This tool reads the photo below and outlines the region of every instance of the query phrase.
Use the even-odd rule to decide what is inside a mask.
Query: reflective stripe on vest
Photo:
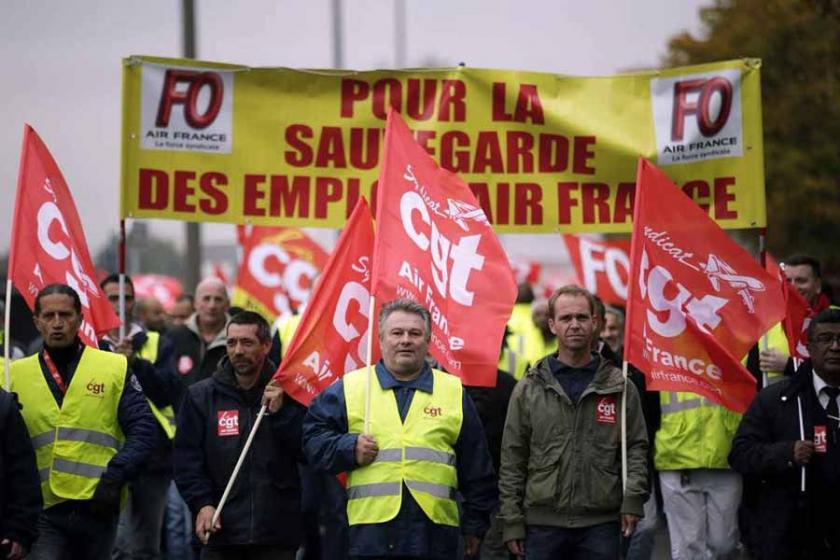
[[[70,382],[60,409],[52,394],[40,365],[38,354],[16,361],[10,368],[12,386],[23,406],[21,411],[35,451],[45,509],[66,499],[85,500],[92,497],[101,475],[125,440],[118,421],[118,408],[125,382],[127,364],[124,356],[86,347]]]
[[[703,468],[720,469],[729,469],[728,456],[733,438],[742,416],[693,393],[664,392],[660,394],[661,412],[661,422],[655,438],[655,465],[658,470],[679,470]]]
[[[347,478],[348,518],[350,525],[386,522],[396,517],[400,509],[404,484],[422,510],[435,524],[459,526],[458,508],[454,498],[457,488],[456,458],[453,447],[459,435],[463,418],[462,402],[463,390],[459,378],[433,369],[433,393],[415,390],[405,421],[401,421],[393,390],[382,390],[374,369],[371,373],[370,432],[376,439],[380,447],[376,460],[369,465],[351,471]],[[349,433],[362,433],[364,425],[365,392],[367,369],[360,369],[343,376]]]
[[[170,405],[161,408],[157,407],[151,400],[146,398],[152,413],[165,433],[169,440],[173,440],[176,432],[176,422],[174,408]],[[159,333],[151,331],[146,331],[147,336],[147,340],[137,353],[138,357],[147,360],[153,364],[156,362],[158,354],[160,337]]]

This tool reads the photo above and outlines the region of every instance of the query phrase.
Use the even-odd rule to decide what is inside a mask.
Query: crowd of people
[[[54,283],[38,292],[33,311],[40,347],[10,364],[11,385],[0,392],[0,557],[14,559],[293,559],[392,558],[447,559],[651,558],[657,536],[667,530],[672,558],[840,558],[840,532],[833,530],[832,507],[840,501],[840,312],[822,291],[819,262],[807,257],[788,258],[784,271],[815,312],[808,328],[808,361],[791,359],[785,334],[776,326],[745,360],[761,391],[743,416],[693,394],[648,392],[643,373],[632,367],[622,373],[623,314],[580,287],[559,287],[547,301],[536,300],[532,288],[522,285],[502,342],[495,387],[464,387],[429,356],[430,312],[416,301],[397,300],[384,304],[377,321],[382,359],[374,367],[348,372],[305,407],[286,395],[273,376],[299,317],[273,327],[256,312],[231,309],[224,282],[208,277],[167,314],[155,300],[136,300],[131,280],[112,275],[101,281],[102,291],[116,309],[122,300],[129,323],[101,338],[99,349],[83,345],[78,336],[83,314],[79,295],[69,286]]]

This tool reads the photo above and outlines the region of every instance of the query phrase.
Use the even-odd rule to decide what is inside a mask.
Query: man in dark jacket
[[[222,281],[214,277],[208,277],[201,281],[196,288],[195,306],[196,310],[186,323],[170,330],[165,337],[173,346],[175,356],[174,361],[175,369],[186,387],[211,376],[215,372],[220,361],[225,355],[225,328],[228,318],[229,301],[225,285]]]
[[[113,559],[154,560],[160,556],[160,537],[168,491],[172,478],[172,442],[175,419],[173,405],[179,402],[183,388],[172,367],[172,347],[167,341],[161,341],[158,333],[150,332],[132,320],[135,304],[135,293],[133,280],[125,275],[123,292],[125,328],[112,330],[99,340],[100,349],[124,355],[141,386],[158,424],[157,445],[135,479],[129,486],[129,499],[120,516]],[[116,313],[120,315],[120,303],[119,274],[111,274],[101,281],[100,287]]]
[[[179,411],[174,454],[175,479],[179,490],[195,516],[195,533],[205,545],[201,558],[227,560],[292,559],[298,546],[301,532],[300,492],[297,462],[300,457],[301,424],[306,410],[292,399],[285,398],[279,386],[269,383],[276,368],[267,358],[271,342],[269,326],[259,314],[245,311],[235,315],[228,324],[226,339],[227,356],[212,377],[191,386]],[[267,404],[269,413],[258,430],[219,519],[212,523],[216,508],[263,403]]]
[[[37,536],[37,523],[42,507],[42,502],[38,472],[33,448],[14,396],[0,388],[0,558],[8,558],[12,560],[23,558]]]
[[[840,558],[840,534],[836,526],[836,513],[840,498],[840,416],[838,399],[840,394],[840,310],[830,309],[819,313],[811,322],[808,333],[810,361],[805,361],[796,374],[766,388],[759,393],[742,419],[729,454],[730,466],[745,477],[744,494],[740,515],[744,542],[755,559]]]

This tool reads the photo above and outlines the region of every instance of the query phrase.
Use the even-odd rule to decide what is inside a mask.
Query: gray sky
[[[132,2],[117,0],[3,0],[0,23],[0,151],[0,183],[6,204],[0,206],[0,254],[8,249],[23,124],[27,121],[38,131],[62,169],[78,208],[92,254],[96,252],[118,226],[121,77],[121,58],[133,54],[179,57],[181,50],[180,0],[147,0]],[[524,70],[573,75],[603,75],[641,67],[656,67],[665,50],[668,38],[683,30],[700,33],[698,8],[711,0],[518,0],[405,0],[407,17],[406,67],[417,67],[430,60],[449,66],[463,62],[472,67]],[[259,66],[329,67],[332,63],[331,1],[327,0],[196,0],[199,59]],[[394,67],[393,3],[388,0],[344,0],[344,67],[362,70]],[[204,225],[205,241],[234,240],[232,225]],[[181,241],[183,227],[175,222],[155,221],[152,232]]]

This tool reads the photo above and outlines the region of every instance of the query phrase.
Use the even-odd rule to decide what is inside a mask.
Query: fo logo
[[[733,95],[733,88],[731,82],[723,76],[716,76],[709,79],[696,79],[677,81],[674,85],[671,136],[671,141],[683,141],[684,135],[686,118],[694,117],[698,129],[703,136],[708,137],[714,136],[723,128],[727,121],[732,107]],[[713,116],[712,101],[718,96],[717,114]],[[690,94],[696,94],[693,100],[688,99]]]
[[[224,94],[224,84],[219,74],[215,72],[175,69],[167,69],[165,76],[155,124],[159,127],[168,127],[174,105],[183,105],[184,119],[189,126],[196,129],[204,129],[214,122],[220,111]],[[210,95],[205,109],[201,113],[198,107],[199,95],[205,88]],[[182,85],[186,85],[185,91]]]
[[[234,85],[233,71],[182,67],[166,68],[152,64],[144,64],[141,71],[140,130],[142,149],[215,153],[230,153],[232,149],[232,120]]]
[[[217,432],[218,436],[232,436],[239,435],[239,410],[221,410],[217,412]]]
[[[736,68],[723,68],[713,72],[667,77],[651,78],[650,87],[659,165],[694,162],[725,157],[740,157],[743,153],[743,139],[741,102],[742,92],[742,72]]]

